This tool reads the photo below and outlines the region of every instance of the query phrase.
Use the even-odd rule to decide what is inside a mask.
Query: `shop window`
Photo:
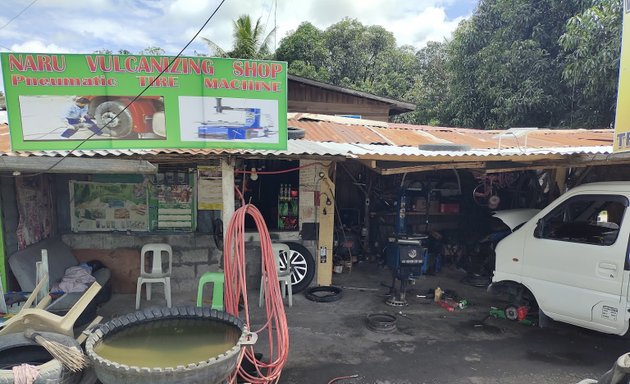
[[[614,244],[618,236],[620,228],[628,201],[625,197],[608,195],[585,195],[572,198],[561,204],[540,220],[536,228],[535,236],[538,238],[606,246]]]
[[[255,205],[260,211],[269,230],[299,231],[299,161],[252,160],[244,163],[240,169],[251,173],[242,173],[236,179],[237,188],[242,192],[244,201]],[[246,229],[255,229],[256,225],[249,216],[246,222]],[[256,175],[251,174],[252,169],[256,169]]]

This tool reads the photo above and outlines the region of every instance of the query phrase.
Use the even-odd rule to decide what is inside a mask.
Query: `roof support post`
[[[234,183],[235,178],[234,175],[234,162],[229,158],[221,158],[222,193],[223,207],[222,211],[223,233],[227,235],[229,222],[234,214],[235,199],[234,188],[235,184]]]
[[[319,231],[317,253],[316,257],[317,269],[317,283],[321,286],[328,286],[332,284],[333,256],[333,241],[335,214],[335,185],[329,176],[332,167],[333,171],[336,163],[324,162],[325,170],[319,173],[320,183],[319,189],[320,193],[318,212],[319,214]]]

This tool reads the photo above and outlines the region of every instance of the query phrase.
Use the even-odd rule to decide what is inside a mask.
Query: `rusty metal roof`
[[[80,150],[71,151],[73,156],[85,156],[89,157],[108,156],[186,155],[191,156],[219,155],[223,154],[267,156],[339,156],[349,158],[368,158],[373,159],[382,156],[406,158],[416,158],[441,156],[456,157],[483,157],[490,156],[515,157],[535,155],[608,154],[612,153],[613,129],[586,130],[582,129],[561,130],[543,129],[528,132],[526,136],[512,137],[504,131],[493,131],[403,124],[303,113],[289,113],[288,118],[288,126],[304,129],[305,133],[304,139],[289,141],[287,150],[277,151],[265,150],[209,149],[160,149],[142,150],[138,149]],[[10,148],[9,132],[7,124],[1,124],[0,129],[0,154],[15,156],[67,156],[70,151],[28,151],[12,152]],[[446,150],[440,151],[439,146],[444,144],[464,146],[461,151]],[[438,145],[432,150],[420,150],[420,145]]]

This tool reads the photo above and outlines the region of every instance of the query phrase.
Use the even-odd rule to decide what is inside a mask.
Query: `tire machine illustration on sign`
[[[242,118],[230,121],[226,120],[235,116],[226,115],[224,120],[222,115],[218,120],[210,120],[201,122],[197,129],[198,136],[201,138],[213,138],[233,140],[238,139],[248,139],[258,137],[268,137],[272,132],[266,127],[261,126],[261,108],[247,108],[226,106],[222,105],[222,98],[216,98],[216,106],[214,107],[217,114],[222,114],[226,111],[237,111],[244,112],[244,122]]]

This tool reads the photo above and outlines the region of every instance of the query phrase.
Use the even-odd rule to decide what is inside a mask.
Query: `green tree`
[[[447,82],[449,74],[446,69],[446,51],[447,43],[429,42],[427,46],[418,51],[415,55],[416,64],[419,69],[413,73],[412,86],[404,97],[405,100],[416,104],[416,110],[400,118],[407,122],[430,125],[441,125],[450,120],[448,108],[448,101]]]
[[[618,80],[623,8],[622,4],[617,0],[594,0],[593,5],[579,14],[569,19],[566,25],[566,31],[559,39],[560,44],[568,54],[562,74],[564,80],[570,88],[571,109],[569,117],[570,125],[602,127],[610,125],[614,120]]]
[[[395,39],[392,33],[379,26],[366,26],[353,19],[345,19],[322,31],[308,23],[302,23],[297,30],[283,38],[276,52],[276,59],[289,62],[289,73],[388,97],[401,98],[408,93],[414,81],[414,76],[418,69],[414,56],[413,47],[397,47]]]
[[[225,51],[216,43],[204,37],[202,37],[215,56],[236,58],[253,59],[264,59],[270,57],[269,44],[271,38],[275,32],[275,28],[270,31],[267,35],[263,37],[265,28],[260,21],[260,17],[254,25],[249,15],[243,15],[233,22],[233,32],[234,44],[231,51]]]
[[[291,32],[281,40],[278,48],[275,53],[276,59],[289,62],[300,61],[306,66],[312,67],[317,69],[325,66],[329,56],[329,52],[325,45],[324,33],[309,22],[302,22],[296,30]]]
[[[392,33],[379,26],[365,26],[355,19],[344,19],[328,28],[324,33],[325,44],[330,54],[330,59],[327,66],[331,81],[335,84],[346,86],[358,85],[362,88],[371,86],[381,67],[382,62],[386,57],[396,46],[395,39]]]
[[[417,80],[417,75],[420,69],[415,56],[415,49],[411,46],[403,46],[399,47],[392,47],[385,52],[378,60],[374,61],[371,71],[367,73],[369,76],[367,81],[359,84],[360,88],[367,92],[385,97],[407,101],[411,102],[410,94]]]
[[[449,110],[453,111],[452,125],[482,128],[505,128],[519,126],[535,126],[544,127],[565,124],[570,105],[567,84],[563,81],[562,72],[565,55],[558,41],[564,30],[566,21],[585,8],[584,1],[532,0],[482,0],[471,18],[459,26],[448,48],[449,94],[450,105]]]

